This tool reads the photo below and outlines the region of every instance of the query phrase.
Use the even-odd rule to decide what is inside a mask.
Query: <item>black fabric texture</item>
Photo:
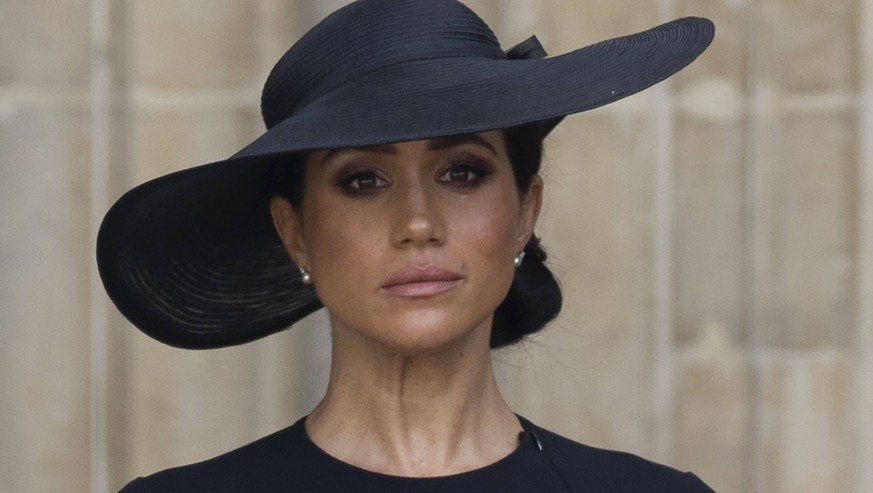
[[[303,419],[289,427],[223,455],[199,463],[166,470],[131,482],[119,493],[179,493],[210,492],[215,493],[336,492],[435,493],[446,492],[517,493],[528,492],[571,493],[704,493],[713,491],[693,474],[680,472],[630,454],[599,449],[577,443],[536,426],[520,417],[524,431],[520,435],[518,449],[500,461],[480,469],[455,475],[431,478],[407,478],[370,472],[339,461],[318,448],[306,435]]]

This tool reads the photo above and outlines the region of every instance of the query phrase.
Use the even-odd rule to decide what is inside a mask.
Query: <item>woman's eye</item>
[[[353,194],[364,194],[386,186],[388,182],[373,172],[356,172],[340,179],[337,184],[341,188],[346,191]]]
[[[480,166],[465,164],[454,164],[444,171],[438,178],[440,182],[458,186],[471,186],[477,184],[483,178],[489,174],[488,170]]]

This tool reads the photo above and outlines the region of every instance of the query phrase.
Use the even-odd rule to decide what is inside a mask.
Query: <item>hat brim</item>
[[[630,96],[671,76],[696,59],[710,43],[714,34],[714,25],[707,19],[689,17],[673,21],[643,32],[605,41],[559,56],[537,59],[442,58],[403,63],[372,72],[335,89],[278,124],[233,157],[249,157],[305,150],[338,148],[415,140],[510,127],[590,110]]]
[[[490,130],[553,119],[606,105],[650,87],[682,69],[706,49],[714,36],[714,26],[706,19],[684,18],[629,36],[609,40],[556,57],[540,59],[441,58],[402,63],[366,74],[330,91],[269,130],[231,158],[160,177],[128,191],[108,212],[98,233],[97,256],[99,271],[110,298],[131,322],[148,335],[170,345],[187,348],[215,348],[245,343],[282,330],[322,306],[311,286],[304,286],[272,227],[268,208],[270,167],[280,155],[309,150],[349,147],[424,139]]]

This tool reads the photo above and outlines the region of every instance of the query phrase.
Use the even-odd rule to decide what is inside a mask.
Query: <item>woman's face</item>
[[[296,211],[284,198],[274,198],[271,207],[276,227],[295,263],[308,268],[318,294],[330,314],[335,337],[362,338],[394,352],[412,354],[441,349],[476,332],[490,333],[492,314],[507,293],[514,274],[513,257],[522,250],[532,232],[540,208],[542,183],[537,176],[523,198],[517,190],[502,131],[368,147],[312,152],[307,156],[303,200]]]

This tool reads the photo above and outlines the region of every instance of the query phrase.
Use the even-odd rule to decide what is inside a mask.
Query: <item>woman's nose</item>
[[[445,240],[445,226],[438,202],[438,200],[433,191],[429,190],[420,183],[412,183],[397,190],[396,200],[392,204],[393,212],[395,216],[395,243],[399,246],[421,246],[442,244]]]

